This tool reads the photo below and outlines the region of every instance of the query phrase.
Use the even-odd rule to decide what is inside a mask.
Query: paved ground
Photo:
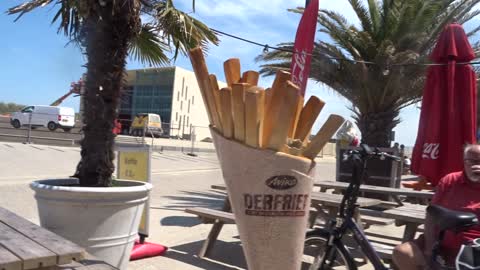
[[[237,232],[235,225],[226,225],[222,231],[210,259],[201,260],[196,255],[211,226],[206,224],[201,224],[197,218],[182,211],[186,208],[193,206],[221,207],[224,199],[224,194],[210,189],[211,184],[223,183],[220,169],[215,154],[204,153],[195,158],[179,152],[154,152],[152,159],[152,181],[154,188],[151,196],[150,223],[151,235],[147,241],[166,245],[170,247],[169,252],[164,256],[130,262],[129,270],[140,270],[180,269],[184,270],[203,269],[219,270],[238,269],[246,269]],[[0,143],[0,195],[0,206],[7,208],[38,224],[38,217],[32,191],[28,187],[28,183],[36,179],[65,177],[72,174],[79,157],[79,148],[67,147],[29,145],[14,143]],[[335,165],[335,159],[318,159],[317,179],[323,180],[334,179]],[[399,234],[398,228],[382,229],[382,233]],[[367,264],[361,269],[371,269]]]

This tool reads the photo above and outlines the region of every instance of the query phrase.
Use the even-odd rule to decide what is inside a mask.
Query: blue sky
[[[57,33],[56,25],[50,23],[56,9],[51,5],[26,15],[14,23],[14,16],[8,16],[3,13],[10,7],[24,1],[18,0],[0,1],[0,32],[4,38],[0,44],[0,101],[14,102],[24,104],[49,104],[68,91],[71,82],[79,79],[84,71],[83,65],[85,60],[79,49],[72,45],[67,45],[68,39]],[[286,41],[293,41],[300,16],[286,11],[286,9],[304,5],[305,0],[196,0],[196,11],[194,16],[207,23],[210,27],[265,44],[273,45]],[[259,64],[254,61],[255,57],[262,52],[262,48],[227,37],[221,37],[220,46],[210,48],[207,58],[209,70],[223,80],[223,61],[232,57],[240,57],[243,70],[259,70]],[[330,114],[335,113],[349,119],[351,114],[347,107],[350,103],[329,89],[310,80],[307,90],[307,96],[316,95],[327,103],[315,125],[315,129],[319,128]],[[414,144],[420,111],[413,106],[403,110],[401,114],[402,123],[396,127],[396,141],[409,146]],[[353,22],[358,22],[347,0],[321,0],[319,7],[339,11]],[[191,0],[176,0],[175,5],[185,11],[192,11]],[[189,60],[181,55],[174,64],[192,71]],[[78,111],[78,98],[70,97],[61,105],[74,107]],[[261,78],[260,85],[266,87],[272,84],[273,77]],[[129,59],[127,68],[141,68],[145,66]],[[325,39],[325,36],[317,34],[316,39]]]

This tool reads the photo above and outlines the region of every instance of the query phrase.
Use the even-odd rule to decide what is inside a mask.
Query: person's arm
[[[425,242],[425,248],[423,252],[424,252],[427,263],[429,263],[431,260],[433,246],[436,241],[438,237],[438,230],[435,225],[432,218],[428,214],[426,217],[424,234]]]
[[[424,232],[425,242],[425,248],[424,253],[428,263],[431,259],[433,246],[437,240],[439,232],[437,227],[433,221],[433,218],[427,214],[426,216]],[[436,204],[441,205],[441,201],[443,196],[444,190],[444,183],[441,179],[439,183],[435,189],[435,193],[432,199],[431,204],[436,206]]]

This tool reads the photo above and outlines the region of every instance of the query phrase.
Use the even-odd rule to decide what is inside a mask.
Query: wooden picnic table
[[[80,261],[84,259],[86,255],[85,249],[60,236],[41,227],[1,207],[0,208],[0,269],[5,270],[50,269],[78,269],[105,270],[114,268],[98,260],[88,260],[87,265],[71,261]]]
[[[398,226],[405,225],[404,234],[402,240],[404,242],[408,241],[413,240],[417,231],[418,226],[425,223],[426,215],[426,210],[427,206],[423,205],[413,204],[406,204],[399,207],[386,210],[382,212],[382,217],[395,219],[395,224]]]
[[[403,202],[400,200],[399,196],[408,196],[406,197],[417,199],[421,201],[425,204],[432,198],[434,193],[430,191],[419,191],[407,188],[399,188],[385,187],[369,185],[360,185],[360,191],[373,193],[390,195],[399,206],[403,206]],[[323,190],[329,189],[333,189],[337,191],[345,190],[350,184],[345,182],[331,181],[318,181],[314,183],[314,186],[319,187]]]
[[[225,223],[234,223],[234,218],[231,213],[231,206],[227,195],[220,214],[219,211],[207,209],[186,209],[187,212],[195,214],[199,214],[199,210],[204,212],[203,214],[209,218],[215,218],[213,225],[198,255],[201,258],[208,256]],[[329,194],[321,192],[313,192],[311,196],[311,206],[317,209],[315,215],[311,215],[310,225],[314,222],[318,214],[326,218],[331,218],[336,216],[337,210],[341,203],[343,196],[336,194]],[[357,202],[360,207],[365,207],[377,205],[381,203],[381,200],[366,198],[359,198]],[[227,189],[225,185],[220,184],[210,186],[212,189],[226,191]],[[210,212],[212,213],[205,213]]]
[[[328,209],[331,214],[331,209],[335,208],[335,209],[339,207],[343,198],[343,195],[335,194],[330,194],[322,192],[312,192],[311,197],[311,204],[315,206],[316,205],[321,205]],[[361,207],[366,207],[373,206],[381,204],[381,201],[377,199],[374,199],[359,197],[356,203]],[[220,184],[210,186],[212,189],[225,191],[227,190],[226,185]]]

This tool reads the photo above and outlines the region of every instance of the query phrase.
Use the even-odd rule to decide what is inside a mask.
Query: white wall
[[[192,71],[177,67],[175,67],[175,76],[173,90],[171,123],[174,127],[178,127],[180,123],[181,125],[180,131],[176,130],[172,131],[171,135],[175,136],[176,135],[182,136],[182,134],[190,134],[190,123],[195,127],[196,140],[199,141],[207,137],[212,137],[208,128],[209,122],[207,113],[195,75]],[[219,82],[220,88],[225,87],[227,83]],[[190,103],[190,111],[188,108]]]

